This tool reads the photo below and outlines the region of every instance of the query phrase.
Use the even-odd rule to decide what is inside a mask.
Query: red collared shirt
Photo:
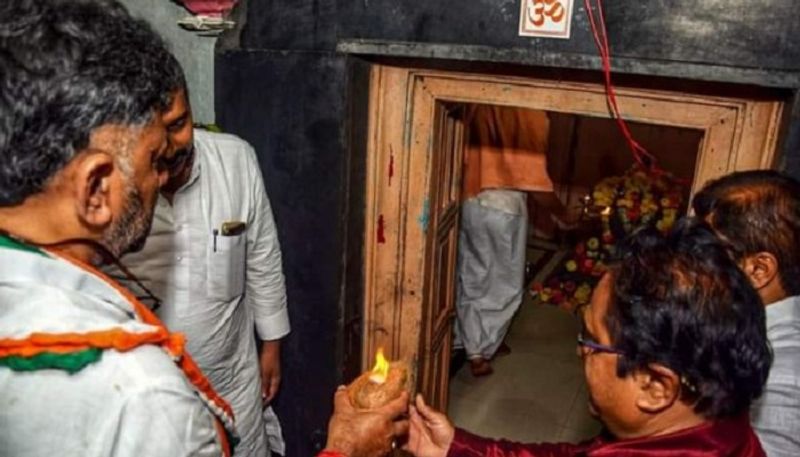
[[[761,445],[751,427],[748,414],[737,417],[712,421],[668,435],[627,440],[614,440],[600,436],[579,445],[564,443],[523,444],[507,441],[482,438],[459,429],[448,453],[448,457],[608,457],[616,456],[633,457],[664,457],[671,456],[694,457],[766,457]]]

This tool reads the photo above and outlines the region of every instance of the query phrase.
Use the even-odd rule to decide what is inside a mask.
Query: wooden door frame
[[[406,359],[412,366],[411,387],[415,387],[425,302],[429,294],[424,288],[431,186],[430,173],[438,105],[444,103],[479,103],[511,106],[608,118],[604,87],[600,84],[416,69],[374,65],[370,74],[365,223],[363,368],[371,366],[376,349],[381,345],[392,359]],[[619,106],[627,120],[703,130],[705,134],[698,151],[693,191],[709,180],[735,170],[772,168],[776,162],[775,152],[783,102],[779,100],[756,100],[645,89],[619,88],[617,92]]]

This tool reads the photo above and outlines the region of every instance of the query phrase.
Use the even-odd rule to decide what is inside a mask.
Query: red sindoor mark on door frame
[[[390,158],[388,170],[388,184],[389,188],[391,186],[392,178],[394,174],[394,156],[392,147],[390,145]]]
[[[377,236],[377,243],[380,244],[384,244],[386,243],[385,232],[385,225],[384,216],[381,214],[378,219]]]

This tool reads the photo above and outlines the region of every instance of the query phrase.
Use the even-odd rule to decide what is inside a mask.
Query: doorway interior
[[[604,89],[600,84],[528,77],[476,74],[373,65],[370,76],[364,259],[364,320],[362,368],[370,368],[377,348],[382,346],[390,358],[407,360],[412,368],[408,387],[423,394],[437,408],[445,411],[459,389],[476,404],[463,408],[473,419],[481,408],[489,411],[489,395],[502,396],[500,388],[490,385],[506,367],[519,370],[507,382],[507,392],[520,392],[526,381],[534,391],[530,396],[550,402],[550,410],[567,411],[552,417],[526,403],[518,417],[502,421],[531,424],[532,413],[552,424],[532,439],[558,439],[581,397],[580,370],[576,371],[572,317],[562,310],[527,298],[510,333],[511,341],[519,341],[510,356],[497,362],[494,376],[474,381],[450,376],[456,277],[456,260],[465,134],[464,113],[469,105],[484,104],[542,111],[551,119],[547,165],[560,199],[569,205],[580,204],[583,196],[606,177],[622,174],[631,166],[630,157],[608,115]],[[658,156],[661,166],[686,181],[685,200],[708,180],[734,170],[772,167],[784,101],[769,94],[694,93],[663,89],[628,87],[618,89],[618,102],[636,137]],[[533,263],[549,251],[554,259],[576,241],[542,219],[532,225],[529,249]],[[557,399],[545,381],[537,387],[530,374],[543,372],[556,384],[572,384],[571,401]],[[556,375],[553,367],[560,362],[567,367],[562,375]],[[545,277],[542,264],[534,272]],[[517,403],[513,397],[506,397],[506,403]],[[503,430],[489,431],[485,434],[500,434]]]

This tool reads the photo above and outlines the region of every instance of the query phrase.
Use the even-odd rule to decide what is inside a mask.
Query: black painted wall
[[[337,50],[476,61],[506,62],[533,66],[599,69],[582,0],[576,0],[571,40],[530,39],[517,36],[520,0],[244,0],[238,12],[240,28],[219,42],[216,66],[216,112],[221,127],[250,141],[257,150],[276,217],[283,250],[293,330],[283,349],[283,387],[276,404],[288,443],[287,456],[311,456],[322,445],[335,385],[349,379],[357,362],[360,298],[361,232],[363,225],[363,156],[365,91],[364,60],[375,56],[339,54]],[[791,94],[800,86],[800,3],[795,0],[617,0],[605,2],[608,31],[616,71],[779,87]],[[782,144],[783,168],[800,177],[800,104],[792,97]]]

